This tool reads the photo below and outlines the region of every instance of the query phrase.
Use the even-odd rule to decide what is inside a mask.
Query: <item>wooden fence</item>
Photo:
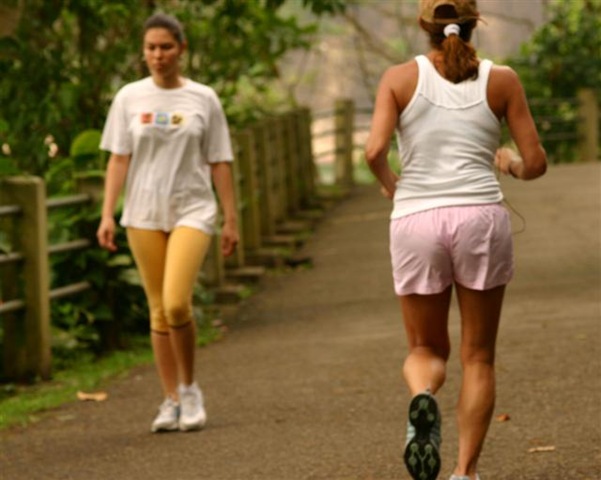
[[[22,378],[35,374],[47,379],[50,374],[50,301],[90,289],[90,284],[85,281],[50,290],[48,256],[55,254],[88,248],[91,244],[90,239],[80,239],[48,246],[47,231],[47,211],[51,209],[90,202],[89,195],[80,195],[59,199],[46,199],[45,184],[36,176],[4,179],[0,193],[0,217],[14,216],[14,220],[4,232],[13,244],[20,245],[20,250],[0,255],[0,275],[3,296],[12,300],[0,302],[0,311],[3,321],[3,367],[5,375],[10,378]],[[19,299],[19,265],[24,285],[23,297]],[[15,314],[20,310],[24,311],[23,318]]]

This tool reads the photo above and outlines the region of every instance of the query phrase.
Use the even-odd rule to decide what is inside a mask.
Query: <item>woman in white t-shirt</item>
[[[221,247],[224,256],[232,254],[238,241],[238,234],[231,166],[233,158],[227,122],[218,97],[211,88],[181,76],[179,60],[187,47],[182,28],[176,18],[163,14],[154,14],[144,24],[144,59],[152,76],[123,86],[116,95],[111,106],[100,145],[102,149],[111,152],[107,167],[102,217],[97,233],[99,244],[110,251],[116,251],[114,210],[121,191],[125,185],[124,208],[120,223],[126,229],[128,241],[142,279],[150,310],[151,342],[165,398],[151,427],[152,432],[201,429],[206,420],[202,394],[194,378],[194,364],[196,333],[191,304],[193,287],[211,241],[218,209],[212,186],[217,190],[222,210]]]
[[[513,274],[513,251],[508,211],[500,204],[503,198],[495,173],[495,163],[501,172],[523,180],[535,179],[546,172],[546,158],[519,79],[513,70],[478,58],[470,40],[479,16],[475,0],[420,0],[420,25],[429,36],[431,51],[411,61],[389,68],[380,82],[366,153],[367,162],[381,184],[384,194],[394,201],[390,229],[390,244],[395,290],[399,298],[410,351],[404,363],[403,372],[411,394],[404,460],[411,477],[417,480],[435,480],[440,472],[440,413],[434,396],[444,384],[450,349],[448,322],[452,290],[456,290],[461,317],[461,357],[463,372],[457,411],[459,441],[457,462],[451,480],[478,480],[478,461],[492,415],[495,398],[495,347],[505,287]],[[388,166],[387,157],[391,136],[397,130],[402,166],[400,179]],[[502,120],[506,120],[521,156],[506,148],[499,149]]]

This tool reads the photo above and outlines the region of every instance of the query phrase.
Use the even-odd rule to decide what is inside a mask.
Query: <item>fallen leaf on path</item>
[[[557,447],[553,446],[537,446],[539,447],[535,447],[528,449],[528,453],[529,453],[550,452],[555,451]]]
[[[506,422],[510,420],[511,418],[509,414],[504,413],[497,416],[496,419],[499,422]]]
[[[81,401],[94,401],[99,402],[104,401],[108,398],[108,394],[105,392],[100,392],[88,393],[80,391],[78,391],[77,394],[77,398]]]

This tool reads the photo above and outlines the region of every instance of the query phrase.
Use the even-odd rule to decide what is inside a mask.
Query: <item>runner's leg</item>
[[[485,291],[471,290],[456,283],[458,301],[461,314],[462,329],[461,348],[461,359],[463,370],[462,382],[457,412],[459,435],[459,452],[457,468],[454,474],[475,476],[477,470],[477,463],[493,413],[495,400],[495,374],[494,369],[496,341],[505,287],[501,286]]]

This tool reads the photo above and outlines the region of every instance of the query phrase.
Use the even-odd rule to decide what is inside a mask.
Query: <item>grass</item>
[[[132,347],[126,351],[117,351],[96,359],[86,356],[70,362],[70,367],[57,372],[50,381],[41,381],[31,385],[23,385],[9,384],[0,385],[0,430],[6,429],[13,426],[25,426],[39,420],[43,412],[77,400],[77,391],[92,392],[102,389],[108,381],[116,379],[127,374],[133,367],[152,363],[153,358],[148,339],[144,337],[130,341]],[[223,326],[216,322],[199,328],[198,337],[198,346],[204,346],[217,340],[224,334]]]
[[[100,388],[106,382],[126,373],[133,367],[152,362],[152,353],[149,347],[137,346],[131,350],[115,352],[96,360],[88,360],[56,373],[52,380],[25,386],[12,384],[0,385],[0,429],[5,429],[12,426],[24,426],[39,419],[39,414],[45,411],[76,400],[76,395],[79,390],[89,392]]]

